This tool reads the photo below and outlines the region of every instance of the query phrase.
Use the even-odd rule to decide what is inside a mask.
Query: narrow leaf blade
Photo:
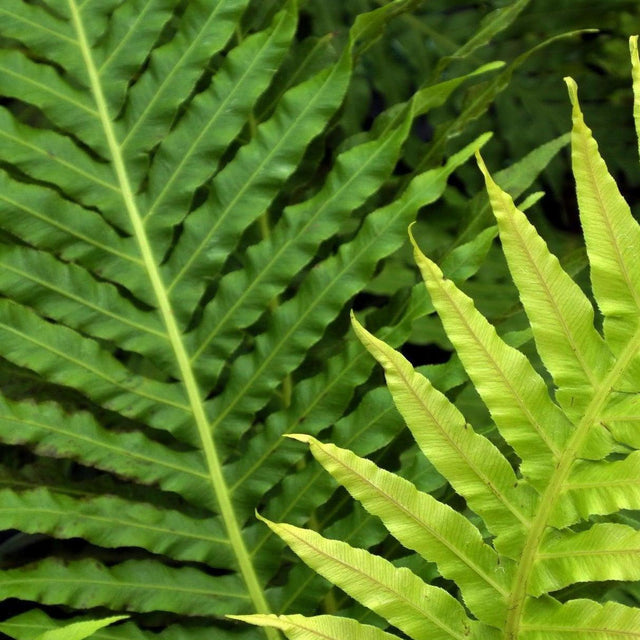
[[[127,618],[127,616],[113,616],[97,620],[91,620],[75,622],[68,624],[63,627],[45,632],[37,637],[36,640],[83,640],[95,634],[99,630],[114,623]]]
[[[617,353],[623,348],[630,336],[637,330],[640,313],[640,258],[636,247],[640,246],[640,229],[598,150],[598,146],[584,120],[578,100],[576,83],[570,78],[565,78],[573,107],[572,152],[573,169],[576,180],[578,201],[584,234],[591,267],[591,279],[594,296],[604,316],[604,334],[613,351]]]
[[[339,541],[327,539],[312,531],[285,524],[274,523],[265,520],[266,524],[292,548],[308,565],[354,598],[415,640],[443,640],[455,638],[461,640],[471,633],[472,621],[467,618],[461,605],[444,590],[426,584],[407,569],[395,567],[385,559]]]
[[[425,378],[415,371],[403,356],[365,330],[353,317],[353,327],[363,344],[385,369],[387,384],[398,409],[405,419],[422,451],[440,472],[465,499],[471,508],[483,518],[491,531],[498,536],[521,537],[529,524],[529,511],[535,498],[524,486],[518,487],[516,476],[507,460],[491,442],[476,433],[456,407]]]
[[[247,615],[245,616],[227,616],[230,618],[265,627],[270,627],[282,630],[290,640],[344,640],[348,638],[352,640],[398,640],[397,636],[389,634],[375,627],[368,625],[364,625],[352,619],[333,616],[322,616],[306,617],[299,615],[278,616],[274,615]]]
[[[508,262],[511,274],[519,290],[521,299],[530,321],[537,347],[546,367],[553,376],[556,385],[562,392],[558,397],[564,408],[578,411],[585,406],[600,379],[611,365],[612,357],[593,324],[594,316],[591,304],[578,286],[561,267],[557,258],[550,253],[545,243],[523,213],[516,208],[511,197],[494,182],[479,154],[478,161],[484,176],[494,214],[498,222],[502,247]]]
[[[490,412],[502,434],[523,461],[522,472],[538,484],[545,482],[554,460],[571,433],[571,425],[559,408],[551,400],[544,382],[523,354],[506,344],[497,334],[495,329],[476,309],[473,302],[450,281],[444,277],[437,265],[423,255],[414,242],[414,253],[435,307],[466,370]]]
[[[512,568],[510,561],[503,559],[502,564],[494,550],[484,543],[477,529],[464,517],[428,494],[420,492],[409,482],[378,467],[372,462],[331,444],[323,444],[311,437],[297,435],[296,439],[309,443],[313,455],[338,482],[342,485],[372,514],[378,516],[389,530],[405,547],[415,550],[427,560],[435,562],[443,576],[456,581],[470,610],[483,622],[498,626],[503,620],[505,599]]]

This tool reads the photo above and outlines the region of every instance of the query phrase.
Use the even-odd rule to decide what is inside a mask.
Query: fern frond
[[[545,383],[523,354],[506,344],[497,334],[494,328],[476,309],[472,300],[465,295],[450,281],[446,280],[437,265],[424,256],[414,244],[416,259],[432,299],[445,326],[449,337],[475,386],[504,437],[523,461],[523,474],[545,478],[570,434],[570,423],[549,397]]]
[[[529,359],[505,339],[436,263],[424,256],[411,235],[416,259],[432,302],[452,344],[506,444],[498,444],[474,430],[454,404],[400,354],[351,318],[358,338],[384,368],[389,392],[422,452],[465,501],[472,514],[470,518],[401,477],[352,452],[306,435],[291,436],[308,444],[315,459],[404,546],[436,565],[440,576],[453,582],[472,618],[449,616],[465,625],[465,636],[517,640],[639,638],[640,608],[602,599],[578,597],[580,584],[639,581],[640,529],[635,515],[622,516],[621,509],[638,510],[638,375],[640,275],[638,253],[640,228],[606,168],[580,110],[575,82],[567,80],[573,109],[572,156],[594,297],[604,321],[601,335],[590,299],[565,271],[513,200],[496,184],[479,156],[503,251],[526,312],[538,352],[553,381],[548,385]],[[401,626],[396,616],[407,605],[406,595],[423,587],[413,573],[414,587],[393,588],[402,572],[368,552],[290,525],[267,523],[311,567],[385,620],[379,623],[416,639],[438,619],[441,603],[435,600],[428,613],[412,612],[425,626]],[[305,637],[296,625],[249,615],[240,618],[257,625],[278,624],[290,638]],[[459,629],[439,627],[435,637],[458,638]],[[313,634],[330,627],[326,621],[308,622]],[[367,638],[364,628],[353,626],[351,639]],[[633,39],[630,46],[637,72],[637,53]],[[635,72],[634,91],[640,90]]]
[[[604,335],[616,355],[621,347],[627,344],[629,335],[636,327],[640,298],[635,286],[640,273],[640,261],[635,250],[640,237],[640,230],[633,219],[628,205],[624,199],[598,151],[598,146],[584,120],[578,104],[576,83],[571,79],[566,79],[573,107],[572,162],[576,179],[578,200],[581,211],[585,211],[582,224],[591,267],[591,281],[594,294],[604,318]]]
[[[327,325],[333,321],[345,303],[370,277],[377,262],[397,249],[401,242],[400,231],[420,207],[437,199],[444,190],[448,176],[473,153],[474,149],[489,138],[484,136],[460,151],[442,168],[418,175],[403,195],[392,203],[371,213],[353,240],[342,245],[336,255],[329,258],[309,274],[301,284],[297,296],[281,305],[275,312],[267,330],[256,339],[256,349],[251,353],[239,356],[230,369],[228,382],[223,393],[212,402],[212,413],[216,416],[211,423],[211,428],[220,430],[220,436],[224,442],[228,430],[237,431],[241,424],[247,424],[247,417],[263,407],[274,388],[284,376],[300,364],[304,355],[301,346],[308,348],[319,340]],[[294,335],[299,342],[292,340]]]
[[[369,333],[353,317],[353,325],[358,337],[384,368],[389,389],[416,441],[422,451],[476,513],[482,517],[488,527],[497,537],[495,544],[499,549],[501,535],[521,535],[530,524],[531,508],[536,495],[527,486],[519,485],[515,474],[508,461],[490,441],[474,432],[463,416],[448,399],[432,386],[427,378],[414,371],[410,364],[403,356]]]
[[[500,237],[513,279],[521,293],[521,299],[531,323],[536,341],[536,346],[558,389],[562,389],[562,394],[555,396],[565,409],[570,411],[569,402],[578,411],[583,408],[606,369],[611,366],[612,355],[594,326],[594,314],[592,305],[578,286],[561,268],[556,257],[551,254],[533,226],[515,206],[509,196],[498,187],[489,175],[481,159],[480,166],[485,176],[488,190],[500,229]],[[572,399],[564,403],[567,394]]]
[[[337,232],[347,213],[363,204],[381,182],[391,173],[408,130],[413,114],[409,111],[403,124],[389,134],[367,144],[359,145],[339,156],[322,189],[310,199],[286,208],[281,219],[270,232],[265,241],[250,247],[247,253],[245,269],[236,271],[221,279],[217,296],[205,309],[203,323],[192,333],[194,366],[210,379],[221,367],[241,341],[242,337],[238,330],[251,325],[260,315],[271,300],[282,292],[291,280],[311,259],[316,246]]]
[[[134,621],[96,632],[96,637],[198,638],[207,623],[216,637],[262,638],[265,633],[222,619],[229,612],[279,613],[280,591],[270,581],[283,573],[282,542],[250,517],[267,492],[289,494],[286,477],[301,461],[300,447],[281,439],[307,418],[312,435],[339,421],[372,368],[353,339],[350,360],[334,349],[347,328],[326,330],[346,317],[346,305],[365,288],[379,264],[396,252],[419,208],[442,197],[449,177],[489,136],[460,149],[443,167],[412,173],[405,185],[391,179],[416,117],[444,104],[455,90],[502,66],[496,62],[420,90],[415,97],[390,109],[370,133],[350,139],[333,126],[351,89],[354,65],[391,19],[415,8],[415,0],[395,0],[356,18],[340,51],[327,51],[328,42],[303,41],[296,0],[280,0],[254,16],[255,5],[245,0],[144,0],[95,2],[6,0],[0,8],[0,226],[0,372],[6,397],[0,401],[1,480],[0,509],[4,526],[20,532],[13,545],[25,544],[26,554],[13,553],[0,577],[0,594],[47,607],[49,628],[61,614],[91,608],[131,612]],[[413,296],[407,320],[398,310],[384,320],[397,345],[408,336],[413,318],[430,311],[424,292]],[[301,488],[292,510],[324,501],[332,488]],[[308,376],[301,367],[326,349],[327,362]],[[402,426],[395,418],[377,446],[386,446]],[[47,537],[52,549],[33,548],[31,534]],[[141,616],[148,613],[160,629],[151,631]]]

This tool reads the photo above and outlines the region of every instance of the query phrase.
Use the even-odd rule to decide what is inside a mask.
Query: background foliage
[[[289,273],[284,267],[267,289],[229,322],[210,363],[217,375],[200,371],[213,403],[234,402],[225,459],[227,478],[236,479],[234,502],[263,571],[271,605],[276,611],[347,612],[363,620],[376,620],[293,559],[251,514],[258,507],[270,518],[305,525],[377,551],[437,582],[434,569],[405,554],[378,524],[352,505],[295,447],[281,441],[282,432],[302,430],[350,447],[459,507],[444,480],[415,453],[378,374],[348,328],[348,310],[355,307],[374,332],[386,326],[385,339],[411,356],[413,364],[428,366],[472,422],[488,431],[491,423],[454,359],[449,358],[450,347],[418,282],[405,238],[405,223],[399,223],[388,243],[351,275],[328,290],[328,310],[285,343],[282,329],[314,299],[314,273],[329,273],[342,247],[354,246],[372,213],[396,201],[416,175],[433,168],[487,130],[496,134],[483,153],[491,167],[514,167],[495,177],[519,200],[544,189],[543,207],[528,199],[533,220],[573,275],[586,266],[577,233],[573,191],[562,137],[570,126],[561,78],[570,74],[579,81],[585,113],[625,194],[637,190],[625,38],[637,29],[638,3],[624,0],[551,0],[471,2],[443,0],[400,2],[383,32],[376,29],[349,38],[357,16],[385,4],[368,0],[343,3],[312,0],[300,3],[300,17],[290,44],[272,64],[273,79],[263,78],[264,89],[244,101],[241,128],[217,153],[220,171],[241,155],[237,151],[255,139],[261,124],[287,111],[281,107],[285,92],[337,64],[351,45],[353,66],[342,100],[338,97],[284,174],[276,177],[262,206],[267,212],[239,225],[206,290],[188,327],[198,343],[197,328],[206,307],[228,284],[230,296],[257,274],[251,270],[286,225],[287,209],[312,200],[345,153],[391,135],[385,169],[371,176],[366,195],[343,211],[337,203],[330,222],[303,248],[304,261]],[[415,204],[417,242],[476,298],[482,311],[504,331],[523,328],[516,295],[492,242],[494,235],[480,178],[472,166],[458,168],[439,201],[424,208]],[[164,566],[178,566],[221,577],[227,570],[220,558],[184,560],[170,548],[142,550],[116,540],[108,528],[95,534],[64,532],[50,523],[37,527],[32,516],[6,516],[3,546],[5,617],[27,612],[3,628],[13,636],[28,639],[71,615],[71,597],[60,592],[58,600],[29,595],[11,582],[14,568],[40,566],[51,581],[62,580],[46,559],[97,560],[103,568],[160,555]],[[4,422],[1,475],[8,514],[20,511],[10,500],[31,497],[42,507],[44,498],[32,489],[46,487],[55,493],[63,511],[74,512],[73,499],[112,496],[175,511],[195,520],[211,515],[181,495],[123,480],[110,465],[88,464],[58,442],[44,443],[40,436],[16,437],[15,425]],[[82,149],[102,154],[100,143],[85,134],[79,121],[66,121],[14,77],[22,59],[62,72],[54,55],[9,20],[12,8],[66,13],[66,2],[11,2],[1,7],[0,33],[4,49],[0,70],[5,142],[19,125],[64,135]],[[285,3],[255,0],[243,13],[232,39],[191,73],[194,79],[173,96],[164,127],[145,148],[145,162],[130,165],[141,177],[158,152],[157,141],[191,116],[229,56],[253,34],[265,33]],[[40,405],[53,399],[67,415],[86,410],[105,429],[135,431],[140,425],[102,407],[81,386],[61,385],[50,372],[34,369],[8,352],[2,362],[2,385],[7,398]],[[161,608],[99,633],[138,637],[163,629],[167,638],[197,637],[213,624],[221,635],[259,637],[260,633],[195,611],[167,613]],[[4,180],[25,190],[43,188],[90,209],[105,207],[5,146],[0,161]],[[124,96],[145,76],[150,52],[180,37],[187,2],[161,2],[155,39],[113,74]],[[45,243],[20,221],[5,189],[2,218],[5,263],[15,260],[15,245]],[[167,373],[138,355],[138,349],[101,336],[102,344],[133,373],[166,382]],[[230,373],[267,353],[275,356],[252,392],[242,395],[228,385]],[[213,170],[193,177],[176,199],[193,212],[206,200]],[[67,321],[51,312],[37,287],[22,293],[19,284],[6,280],[2,295],[21,298],[50,322]],[[394,107],[425,87],[437,85],[433,108],[415,106],[418,116]],[[443,85],[500,59],[507,65],[469,78],[454,92]],[[127,609],[94,599],[77,608],[100,614]],[[116,1],[109,3],[123,26],[131,24],[136,11]],[[57,258],[82,262],[80,250],[53,248]],[[611,586],[612,597],[635,600],[635,594]],[[184,295],[197,303],[201,291],[190,282]],[[169,435],[143,430],[165,447]],[[550,39],[586,27],[600,31]],[[117,270],[102,276],[89,263],[89,271],[108,280],[117,279]],[[250,478],[255,460],[266,459],[270,460]],[[298,210],[310,217],[315,207],[302,204]],[[190,446],[171,441],[177,452]],[[90,322],[79,329],[91,335]]]

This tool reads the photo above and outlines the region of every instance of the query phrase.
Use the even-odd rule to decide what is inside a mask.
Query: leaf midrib
[[[57,100],[66,102],[86,112],[97,119],[99,115],[95,110],[75,100],[68,95],[66,95],[55,90],[55,88],[48,84],[37,81],[33,76],[23,74],[15,71],[11,68],[1,64],[0,68],[3,74],[12,76],[24,83],[33,85],[44,92],[48,93],[55,97]]]
[[[292,433],[292,429],[297,426],[309,416],[313,411],[330,393],[334,387],[343,384],[342,377],[350,373],[368,353],[365,349],[360,349],[357,354],[350,357],[347,364],[342,368],[339,375],[331,376],[324,381],[322,392],[315,394],[313,399],[299,416],[299,421],[295,423],[289,423],[283,434]],[[274,440],[268,448],[263,449],[260,459],[240,476],[236,480],[230,488],[232,494],[241,483],[245,481],[267,458],[279,444]],[[404,309],[404,305],[389,319],[383,339],[388,340],[392,338],[394,330],[398,329],[400,325],[395,324],[402,316]],[[362,432],[366,431],[367,427],[363,425],[362,429],[354,434],[345,442],[340,445],[347,449]],[[297,498],[289,503],[281,519],[286,519],[286,515],[297,503]],[[271,534],[267,533],[258,546],[262,544]],[[389,405],[385,412],[393,410],[393,405]],[[374,424],[381,416],[377,416],[370,424]],[[301,497],[302,493],[298,492],[297,496]],[[321,474],[319,470],[315,477]]]
[[[129,582],[118,578],[117,587],[128,587],[133,589],[152,588],[157,591],[167,591],[184,593],[189,594],[232,596],[239,599],[248,599],[247,595],[243,593],[230,593],[227,585],[224,591],[216,592],[211,590],[211,588],[204,589],[192,587],[188,588],[181,587],[173,582],[170,584],[161,584],[157,582]],[[55,580],[57,584],[67,583],[74,584],[101,585],[114,588],[115,584],[114,580],[102,580],[83,577],[79,578],[64,578],[60,576],[56,576]],[[43,583],[50,584],[52,579],[48,576],[36,577],[31,577],[24,578],[17,578],[13,580],[4,578],[2,582],[3,586],[14,584],[23,585],[26,583]]]
[[[415,389],[410,383],[408,377],[394,364],[396,372],[402,379],[404,384],[416,401],[430,418],[433,423],[437,425],[438,430],[448,444],[460,457],[465,463],[468,469],[475,475],[477,479],[496,499],[501,504],[511,513],[525,530],[530,524],[529,519],[508,499],[482,470],[482,468],[475,463],[459,445],[430,409],[424,399]],[[429,383],[428,379],[423,378]]]
[[[93,174],[84,170],[70,162],[68,162],[57,154],[52,154],[45,149],[36,144],[32,144],[28,142],[23,138],[11,135],[5,131],[1,131],[0,135],[19,146],[25,147],[37,155],[45,157],[48,162],[52,162],[61,165],[65,170],[69,170],[98,185],[111,190],[120,196],[120,190],[114,185],[108,183],[100,179]]]
[[[49,33],[59,39],[64,40],[77,47],[77,43],[70,37],[60,32],[55,31],[49,28],[44,26],[40,23],[29,20],[23,16],[4,9],[0,9],[0,13],[3,13],[16,20],[16,21],[23,22],[31,28]]]
[[[240,526],[235,514],[214,443],[194,373],[189,364],[188,356],[166,291],[137,206],[127,172],[120,146],[117,141],[108,110],[107,104],[75,0],[68,0],[69,9],[89,78],[91,88],[112,157],[114,169],[122,192],[123,200],[131,221],[134,232],[164,324],[180,370],[207,463],[211,484],[234,552],[249,595],[258,613],[269,613],[269,608],[261,586],[242,537]],[[266,635],[272,640],[278,640],[277,631],[266,629]]]
[[[86,307],[95,312],[144,333],[159,338],[163,341],[167,339],[167,334],[157,330],[149,325],[144,325],[138,322],[130,320],[127,316],[111,311],[104,305],[101,306],[93,302],[73,293],[72,291],[59,286],[54,283],[25,270],[17,267],[11,262],[5,262],[0,253],[0,266],[8,271],[12,272],[17,275],[57,294],[62,298],[66,298]]]
[[[313,486],[320,476],[322,476],[325,472],[324,468],[319,467],[314,474],[309,476],[305,485],[300,485],[295,499],[288,502],[286,509],[279,514],[279,520],[286,521],[289,512],[297,505],[299,498],[305,495]],[[292,605],[297,599],[300,594],[304,592],[308,585],[318,575],[313,573],[307,575],[304,579],[297,582],[297,587],[279,607],[280,612],[290,611]],[[366,526],[367,520],[363,519],[358,526],[349,530],[349,535],[342,538],[343,541],[349,543],[351,539],[355,538],[357,533]],[[342,446],[349,449],[351,445],[371,424],[364,424],[361,430],[353,434]],[[269,529],[269,533],[262,536],[251,551],[252,555],[259,553],[271,534]],[[323,518],[318,521],[318,531],[324,531],[324,525],[330,520],[325,513]],[[394,406],[390,404],[382,415],[396,411]],[[346,503],[346,499],[337,503],[334,513],[339,509],[340,505]],[[376,423],[380,418],[379,414],[371,423]],[[373,518],[373,516],[367,512],[368,518]]]
[[[621,253],[615,230],[612,226],[612,221],[611,217],[608,213],[608,208],[606,204],[606,199],[598,179],[600,172],[599,168],[595,166],[590,154],[588,141],[584,141],[582,136],[578,142],[583,148],[582,153],[585,158],[585,171],[589,173],[591,183],[593,187],[593,191],[599,210],[600,220],[607,233],[610,244],[613,248],[614,256],[628,291],[634,302],[637,309],[640,309],[640,296],[633,285],[631,276]],[[590,133],[590,131],[580,114],[581,125],[586,131]],[[589,140],[595,143],[594,139],[589,136]],[[605,173],[608,175],[607,171],[605,163]],[[632,215],[629,209],[629,215]]]
[[[98,74],[102,75],[105,69],[110,65],[112,60],[116,57],[117,52],[123,49],[125,44],[131,37],[135,30],[147,15],[149,8],[153,4],[152,0],[147,0],[144,8],[142,11],[138,11],[135,21],[127,27],[126,35],[122,37],[118,43],[111,51],[108,56],[104,58],[98,70]]]
[[[48,351],[56,356],[90,372],[98,378],[105,380],[108,383],[128,393],[151,400],[154,400],[164,405],[173,407],[182,411],[189,411],[189,407],[176,402],[166,397],[157,397],[150,393],[145,393],[140,387],[136,388],[128,387],[122,380],[118,380],[112,377],[96,366],[90,366],[86,361],[77,359],[66,352],[52,346],[43,341],[36,339],[31,333],[25,332],[7,324],[2,324],[2,330],[16,335],[20,338],[33,344],[43,351]]]
[[[313,98],[309,100],[302,110],[293,120],[286,131],[277,142],[262,158],[260,162],[251,175],[234,194],[233,198],[227,203],[223,205],[223,209],[217,213],[215,223],[207,232],[194,251],[172,278],[168,289],[170,293],[182,280],[184,276],[191,268],[192,264],[196,263],[205,248],[218,229],[232,212],[237,209],[237,204],[251,187],[256,179],[273,160],[278,154],[289,139],[298,129],[301,123],[323,94],[325,88],[333,78],[334,72],[327,74],[322,84],[316,91]],[[239,154],[247,150],[248,144],[239,151]],[[265,128],[273,120],[269,120],[264,124]],[[215,211],[216,204],[210,207]],[[222,171],[217,175],[223,175]],[[213,187],[216,184],[214,180]]]
[[[436,281],[461,322],[464,326],[468,334],[472,335],[482,351],[486,362],[490,364],[496,375],[508,389],[518,407],[522,412],[537,435],[555,458],[559,455],[559,451],[551,438],[545,431],[544,427],[521,396],[516,390],[514,383],[505,373],[494,356],[493,352],[478,336],[478,332],[472,327],[459,303],[446,288],[447,281],[441,273],[439,274],[429,265],[432,277]],[[494,333],[489,335],[489,339],[495,336],[498,341],[503,341],[492,326]],[[537,375],[534,369],[533,374]],[[530,361],[525,362],[530,365]]]
[[[4,194],[0,194],[0,200],[3,200],[17,209],[21,209],[36,218],[58,229],[82,242],[94,247],[103,252],[112,254],[116,258],[128,261],[140,267],[144,267],[143,263],[137,258],[101,242],[96,238],[88,236],[62,223],[54,217],[45,215],[38,211],[29,207],[23,203],[8,197]]]
[[[125,449],[108,444],[102,439],[94,439],[83,435],[75,431],[60,429],[48,423],[31,421],[23,418],[16,418],[8,417],[0,412],[0,420],[8,422],[15,422],[18,429],[20,425],[30,425],[34,427],[46,430],[52,433],[67,437],[73,439],[86,442],[94,446],[114,452],[124,457],[129,457],[140,461],[144,464],[151,464],[161,466],[173,471],[199,478],[209,479],[208,475],[197,471],[192,468],[182,466],[164,461],[154,457],[143,455],[137,451],[133,451],[129,449]]]
[[[149,531],[166,534],[168,536],[177,535],[178,537],[201,541],[206,541],[223,545],[229,545],[229,541],[218,537],[204,534],[199,535],[180,529],[161,527],[134,521],[133,519],[126,519],[80,512],[76,512],[73,517],[79,520],[94,521],[100,523],[104,523],[105,528],[121,525],[131,529],[138,529],[144,531]],[[27,514],[31,513],[44,514],[54,516],[58,516],[61,520],[68,517],[68,511],[62,508],[55,509],[40,507],[28,507],[22,506],[16,509],[15,507],[0,508],[0,513],[7,512],[13,515],[23,513]]]
[[[200,30],[187,49],[169,72],[163,77],[158,89],[149,101],[142,112],[138,115],[135,122],[126,134],[122,142],[122,148],[126,147],[132,139],[136,139],[134,133],[140,128],[153,108],[158,96],[162,95],[164,89],[176,74],[182,65],[183,60],[187,59],[193,49],[198,45],[203,33],[206,33],[217,14],[224,3],[219,1],[207,20],[203,23]]]

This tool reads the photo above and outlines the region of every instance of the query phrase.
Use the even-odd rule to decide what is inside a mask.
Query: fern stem
[[[640,326],[621,354],[615,365],[598,386],[591,401],[559,459],[541,499],[540,504],[528,534],[514,580],[514,585],[507,606],[507,615],[504,631],[504,640],[517,640],[520,631],[523,609],[528,590],[528,583],[532,573],[532,569],[550,517],[577,456],[590,432],[609,397],[611,392],[640,347]]]
[[[67,0],[89,78],[92,92],[96,103],[126,208],[130,217],[134,232],[165,327],[181,373],[182,379],[193,414],[204,452],[212,488],[243,578],[257,613],[270,613],[269,607],[242,536],[241,529],[232,505],[229,492],[222,470],[222,465],[217,453],[197,382],[163,282],[131,187],[122,153],[113,128],[106,101],[75,0]],[[271,640],[278,640],[279,636],[275,629],[265,628],[266,636]]]

